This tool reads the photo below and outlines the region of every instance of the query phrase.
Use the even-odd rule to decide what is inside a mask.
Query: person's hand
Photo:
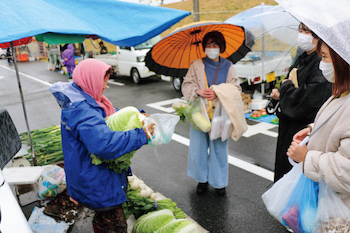
[[[299,144],[304,138],[310,134],[310,128],[308,127],[306,128],[305,128],[296,133],[293,137],[293,142],[295,142]]]
[[[276,89],[273,89],[270,95],[271,97],[272,98],[276,100],[279,100],[280,96],[280,94],[279,90],[275,88]]]
[[[297,162],[303,162],[308,151],[307,147],[306,145],[302,146],[298,146],[300,145],[295,141],[294,140],[288,149],[287,154],[288,158],[289,157],[292,159]]]
[[[153,136],[154,132],[154,125],[156,124],[153,123],[149,124],[145,129],[143,126],[143,129],[147,137],[147,139],[150,139],[150,135]]]
[[[216,95],[215,93],[212,89],[208,89],[204,90],[198,89],[196,92],[196,94],[200,96],[209,100],[212,100],[218,97]]]

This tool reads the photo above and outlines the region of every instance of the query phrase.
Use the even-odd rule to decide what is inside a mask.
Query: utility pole
[[[194,22],[196,22],[200,21],[199,12],[199,0],[193,0],[193,6],[194,18]]]

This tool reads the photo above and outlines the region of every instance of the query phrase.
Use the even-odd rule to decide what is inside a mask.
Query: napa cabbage
[[[133,228],[132,233],[153,233],[157,231],[159,229],[175,219],[175,218],[172,211],[168,209],[161,209],[163,210],[159,210],[151,212],[147,214],[143,215],[139,218],[136,221]]]
[[[140,113],[138,109],[134,107],[130,106],[123,108],[109,116],[105,118],[106,124],[114,131],[125,131],[132,130],[138,128],[142,128],[142,122],[144,118],[144,115]],[[121,173],[122,171],[127,169],[131,164],[131,159],[137,150],[127,153],[115,159],[111,160],[101,158],[93,154],[90,155],[92,159],[92,164],[98,165],[106,162],[108,168],[112,169],[117,173]]]
[[[159,229],[156,233],[199,233],[199,230],[196,224],[191,222],[190,220],[184,219],[177,219],[170,222],[164,226]]]

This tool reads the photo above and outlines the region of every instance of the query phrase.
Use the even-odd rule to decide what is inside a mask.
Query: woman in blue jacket
[[[62,109],[61,122],[62,147],[64,156],[67,190],[70,196],[76,201],[96,211],[93,221],[94,232],[109,232],[109,230],[116,232],[127,232],[127,227],[126,220],[122,206],[122,203],[126,201],[126,194],[124,191],[127,187],[126,177],[127,171],[118,174],[104,165],[95,165],[91,163],[91,153],[101,158],[108,159],[114,159],[138,149],[147,143],[149,139],[144,129],[137,129],[124,132],[120,132],[112,131],[106,124],[104,118],[112,114],[116,111],[109,100],[102,94],[107,86],[107,82],[112,71],[111,66],[94,59],[86,59],[79,63],[73,73],[73,82],[60,82],[53,85],[50,90],[56,98]],[[150,125],[149,130],[153,133],[153,125]],[[112,221],[112,224],[108,223],[111,219],[119,221]]]

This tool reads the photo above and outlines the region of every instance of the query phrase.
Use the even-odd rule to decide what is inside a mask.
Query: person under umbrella
[[[64,156],[67,191],[74,202],[78,202],[91,209],[96,212],[93,219],[93,224],[94,232],[127,232],[127,223],[122,204],[126,200],[127,176],[131,171],[124,170],[119,174],[114,171],[103,164],[97,165],[92,164],[90,153],[105,159],[114,159],[138,149],[144,145],[148,144],[149,137],[146,131],[153,135],[154,129],[154,124],[147,125],[147,130],[143,128],[126,131],[112,131],[107,125],[104,118],[111,115],[116,112],[116,110],[106,96],[102,95],[107,87],[107,82],[112,72],[112,67],[103,62],[93,59],[86,59],[79,63],[73,73],[73,82],[63,82],[55,83],[50,89],[62,109],[61,120],[62,148]]]
[[[318,50],[322,58],[319,66],[326,79],[333,84],[333,91],[332,95],[323,105],[318,112],[314,122],[294,135],[293,141],[288,150],[287,155],[292,159],[298,162],[303,162],[304,169],[303,170],[306,176],[316,182],[324,180],[331,189],[336,192],[347,207],[350,208],[350,125],[349,121],[350,115],[350,65],[336,52],[321,39],[318,44]],[[303,139],[311,134],[308,144],[301,146],[299,144]]]
[[[321,106],[331,95],[331,83],[325,79],[319,67],[320,59],[316,51],[318,36],[311,31],[306,25],[300,23],[299,27],[298,42],[298,46],[306,52],[299,56],[291,67],[286,79],[283,80],[279,89],[273,89],[271,93],[272,98],[279,101],[279,107],[277,110],[277,115],[279,118],[279,124],[277,144],[275,158],[275,170],[274,182],[278,181],[285,174],[291,170],[292,166],[289,162],[286,154],[289,146],[295,133],[302,129],[313,121],[317,112]],[[293,78],[292,71],[296,67],[297,76]],[[298,87],[294,85],[293,81],[298,83]]]
[[[232,83],[241,93],[241,88],[232,63],[224,58],[218,55],[224,52],[226,47],[226,42],[224,37],[220,31],[210,31],[202,38],[202,46],[205,53],[206,57],[194,60],[191,64],[186,75],[181,89],[185,100],[189,101],[194,97],[201,97],[209,101],[213,101],[213,106],[217,100],[217,96],[213,90],[206,86],[217,85],[223,83]],[[188,164],[188,175],[198,182],[197,189],[197,194],[202,194],[207,190],[209,185],[215,188],[218,195],[225,195],[226,191],[225,188],[228,183],[228,140],[223,141],[219,138],[215,140],[210,140],[209,133],[205,133],[197,130],[190,126],[190,140]],[[207,80],[204,77],[206,74]]]

